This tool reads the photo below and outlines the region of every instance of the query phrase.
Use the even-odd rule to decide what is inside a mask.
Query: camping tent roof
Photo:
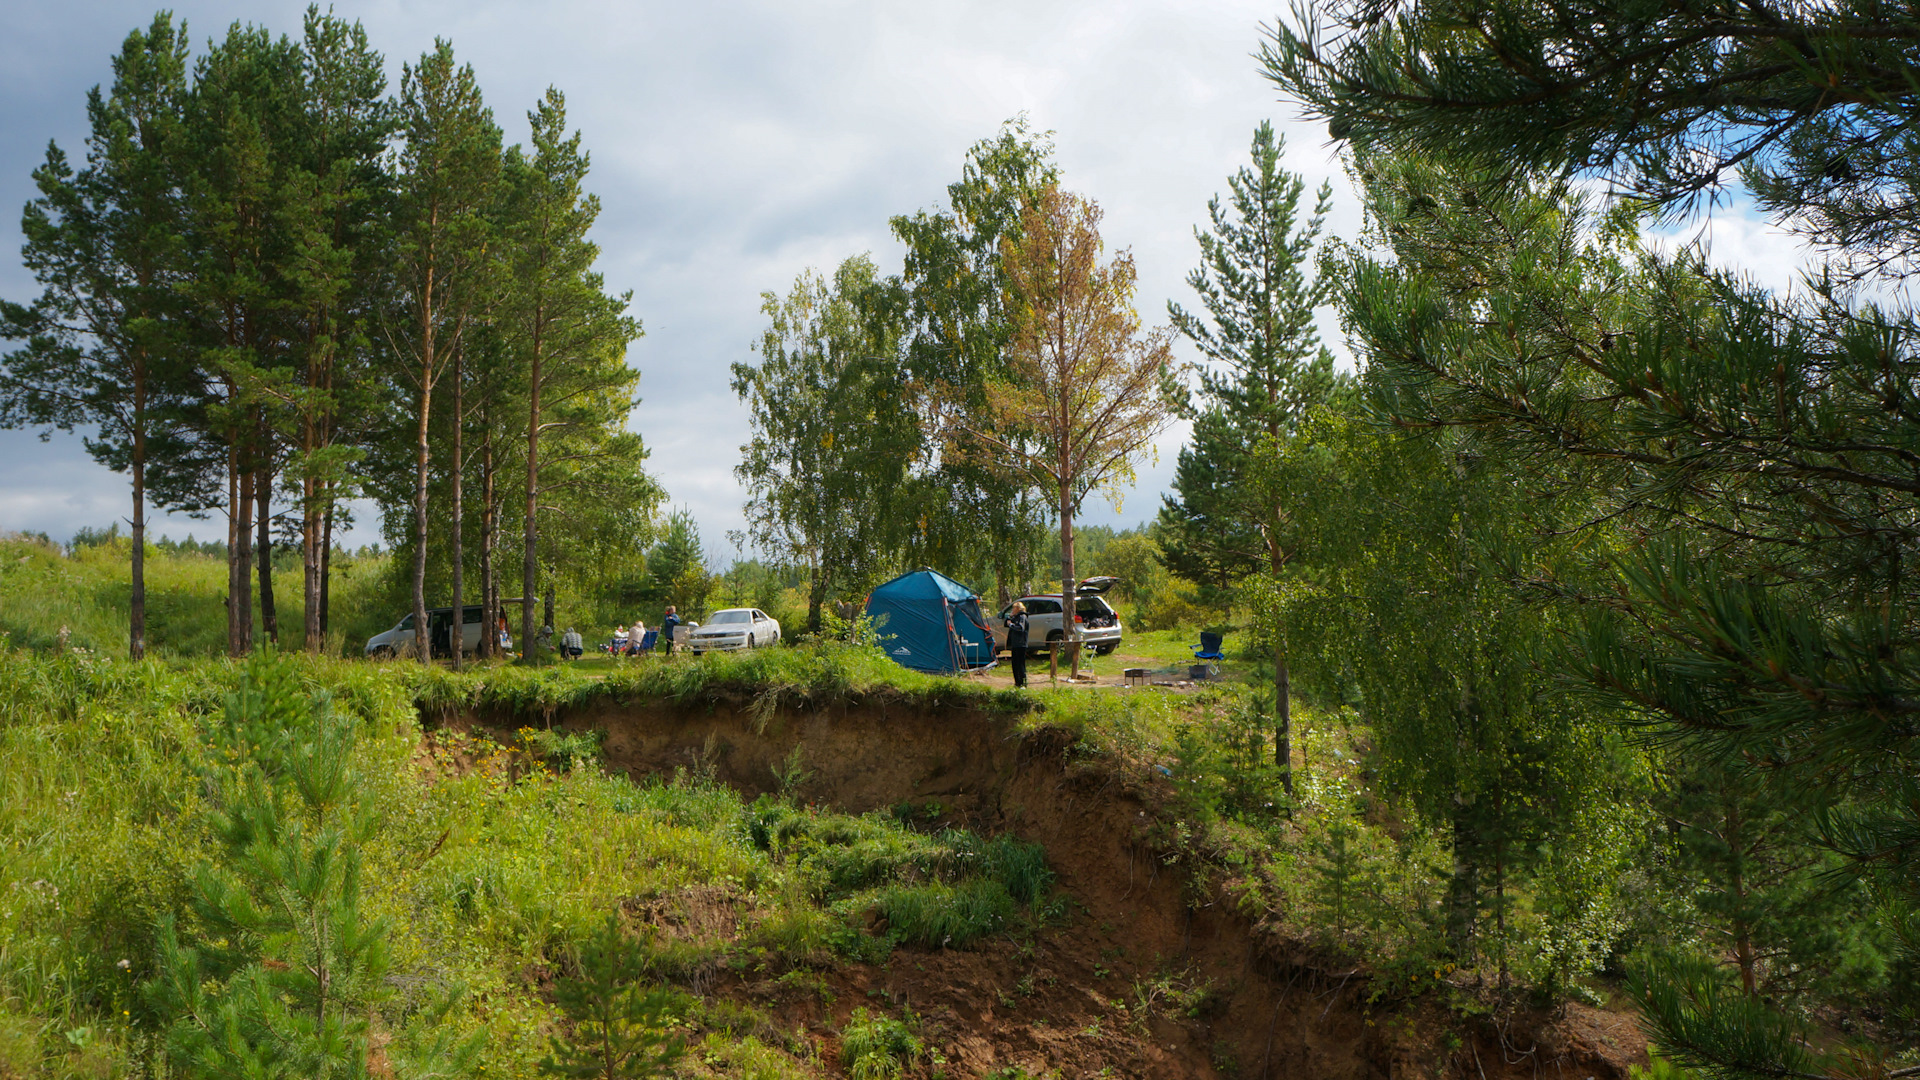
[[[872,595],[906,599],[929,599],[940,598],[955,602],[978,598],[976,594],[963,585],[935,571],[924,569],[901,575],[875,588]]]

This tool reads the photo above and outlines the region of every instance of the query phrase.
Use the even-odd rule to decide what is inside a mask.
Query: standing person
[[[681,625],[681,621],[677,614],[677,609],[669,605],[665,610],[665,615],[661,632],[663,649],[670,655],[673,651],[675,630]]]
[[[1006,620],[1006,645],[1010,652],[1015,688],[1025,688],[1027,684],[1026,662],[1029,627],[1025,608],[1023,602],[1015,601]]]

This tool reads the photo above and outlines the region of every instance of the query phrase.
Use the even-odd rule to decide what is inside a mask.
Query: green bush
[[[854,1080],[897,1080],[923,1052],[922,1044],[908,1024],[897,1018],[872,1015],[864,1008],[856,1008],[842,1033],[842,1063]]]

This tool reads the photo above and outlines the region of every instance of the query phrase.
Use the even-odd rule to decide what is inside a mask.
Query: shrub
[[[842,1034],[842,1062],[854,1080],[897,1080],[922,1052],[922,1044],[908,1024],[897,1018],[870,1015],[865,1008],[856,1008]]]

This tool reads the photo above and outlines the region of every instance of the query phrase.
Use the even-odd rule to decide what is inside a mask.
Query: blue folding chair
[[[1194,658],[1204,660],[1225,660],[1221,650],[1223,635],[1218,633],[1202,632],[1200,646],[1190,646],[1194,653]]]
[[[659,632],[656,628],[645,632],[636,651],[640,655],[647,655],[653,651],[658,640]]]

